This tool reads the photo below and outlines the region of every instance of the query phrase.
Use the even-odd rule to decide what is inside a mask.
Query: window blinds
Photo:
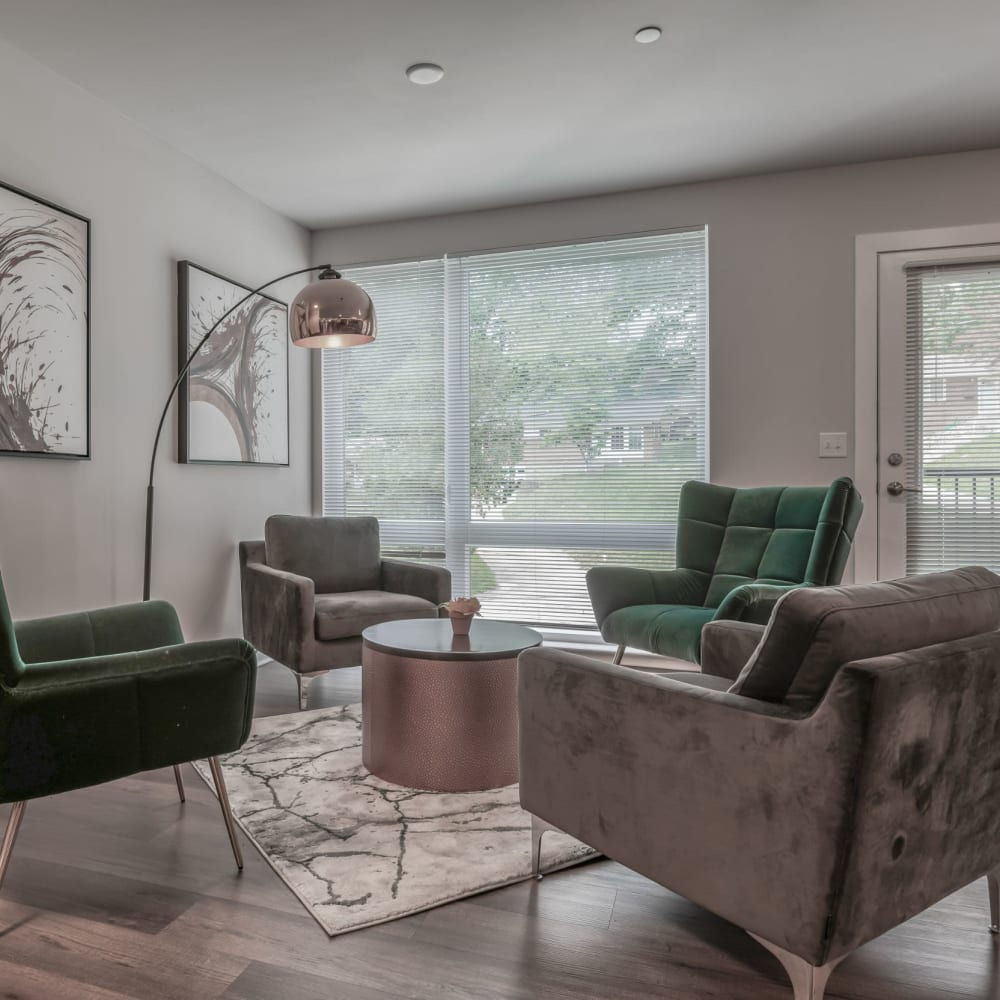
[[[324,514],[371,515],[379,518],[383,548],[390,552],[444,556],[444,368],[443,263],[434,260],[344,270],[344,275],[362,286],[375,302],[378,325],[377,342],[364,348],[322,351],[322,504]]]
[[[379,320],[379,336],[372,348],[323,354],[323,495],[325,512],[372,513],[382,519],[383,540],[411,554],[446,556],[458,593],[479,595],[488,617],[552,626],[594,627],[584,576],[589,565],[614,562],[665,568],[672,567],[678,493],[685,479],[707,477],[707,249],[704,229],[646,237],[446,258],[440,261],[346,270],[373,296]]]
[[[976,562],[1000,570],[1000,266],[1000,262],[908,268],[906,283],[906,375],[905,386],[907,470],[907,573],[927,572]]]
[[[448,322],[466,331],[468,384],[452,379],[448,390],[469,396],[469,492],[464,500],[470,560],[482,575],[484,609],[498,617],[547,624],[594,625],[583,574],[597,562],[671,566],[678,491],[683,480],[705,474],[706,378],[706,284],[704,231],[474,256],[447,261]],[[461,457],[448,476],[461,477]]]

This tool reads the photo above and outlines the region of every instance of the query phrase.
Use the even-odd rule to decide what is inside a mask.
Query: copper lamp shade
[[[332,269],[327,269],[297,295],[289,310],[289,333],[292,342],[300,347],[319,348],[337,348],[369,343],[375,340],[377,328],[375,310],[370,297],[364,290]]]

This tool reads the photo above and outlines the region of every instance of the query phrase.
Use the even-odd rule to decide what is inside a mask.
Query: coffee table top
[[[471,624],[469,636],[455,636],[449,619],[422,619],[394,621],[370,626],[362,631],[362,638],[369,647],[389,654],[428,659],[453,660],[489,660],[514,658],[524,649],[540,645],[543,637],[535,630],[514,624],[476,618]]]

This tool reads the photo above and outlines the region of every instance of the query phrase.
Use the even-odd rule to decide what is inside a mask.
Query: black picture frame
[[[91,220],[86,216],[20,188],[0,181],[0,300],[0,456],[86,461],[92,458],[91,363]],[[47,352],[59,352],[60,337],[73,346],[73,333],[52,330],[53,316],[70,316],[68,326],[78,325],[82,333],[82,349],[79,358],[51,371],[60,361]],[[58,411],[70,397],[60,397],[71,375],[76,377],[81,397],[68,405],[75,412],[71,420]],[[80,448],[69,449],[60,443],[65,440],[83,439]],[[46,267],[46,277],[31,272]],[[68,282],[80,282],[78,290]],[[55,394],[44,398],[45,390]],[[21,439],[26,444],[14,446]]]
[[[229,364],[222,377],[204,378],[199,368],[199,358],[216,358],[225,337],[224,327],[213,334],[178,387],[178,462],[183,464],[288,467],[290,463],[289,425],[290,421],[288,336],[287,331],[287,303],[263,293],[258,293],[235,313],[232,325],[236,328],[261,305],[274,308],[274,320],[280,319],[277,341],[280,347],[276,356],[283,370],[277,377],[285,399],[279,413],[284,424],[279,459],[254,456],[254,419],[240,403],[248,388],[236,385],[240,374],[245,375],[245,366]],[[224,312],[254,289],[185,258],[177,262],[178,309],[177,314],[178,371],[183,367],[197,341]],[[203,402],[213,402],[228,420],[241,455],[239,459],[207,456],[205,444],[192,445],[191,405],[200,388]],[[205,304],[209,314],[199,325],[197,336],[193,335],[192,312],[196,291],[193,282],[215,281],[223,293],[218,298],[219,306]],[[239,361],[247,360],[247,335],[251,332],[244,323],[240,337],[230,336],[228,354],[232,356],[234,346],[239,342]]]

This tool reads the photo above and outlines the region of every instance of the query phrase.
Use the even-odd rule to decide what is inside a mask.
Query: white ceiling
[[[0,35],[273,207],[312,228],[457,211],[773,170],[1000,145],[1000,0],[0,0]],[[402,71],[417,61],[439,61],[446,69],[445,81],[430,87],[413,86]],[[634,30],[650,22],[664,27],[663,40],[649,46],[633,42]]]

